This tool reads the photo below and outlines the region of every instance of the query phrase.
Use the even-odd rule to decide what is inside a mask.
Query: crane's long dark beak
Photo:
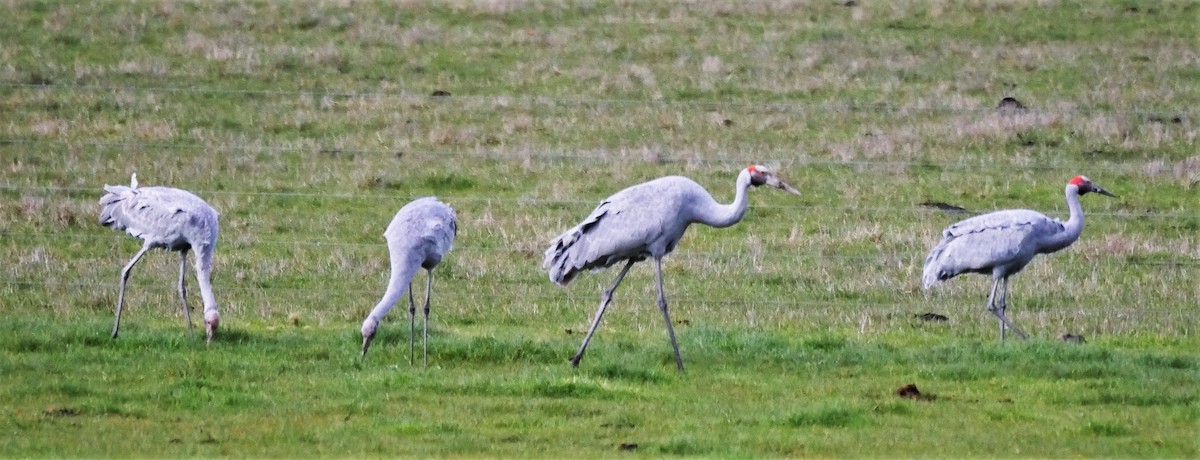
[[[364,336],[363,341],[361,357],[365,357],[368,351],[370,345],[373,338],[373,334],[368,336]]]
[[[800,192],[796,189],[790,185],[783,181],[777,177],[772,175],[767,178],[767,185],[770,185],[786,191],[795,195],[799,196]]]
[[[1116,197],[1118,196],[1112,193],[1097,185],[1092,184],[1092,191],[1099,194],[1111,197]]]

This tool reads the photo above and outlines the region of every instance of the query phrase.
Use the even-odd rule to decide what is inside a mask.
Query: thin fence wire
[[[870,262],[887,261],[891,263],[912,265],[922,263],[925,255],[913,253],[875,253],[871,255],[839,255],[818,251],[799,249],[793,249],[777,257],[798,261],[833,260],[851,262]],[[122,235],[108,233],[102,234],[83,232],[54,233],[48,232],[27,233],[23,232],[0,232],[0,237],[12,242],[30,242],[43,243],[64,240],[100,240],[108,244],[126,244],[130,240]],[[381,251],[385,246],[383,242],[352,242],[309,239],[271,239],[267,238],[245,243],[228,243],[239,247],[256,246],[291,248],[310,247],[336,247],[375,252]],[[1172,268],[1200,267],[1200,260],[1184,255],[1173,255],[1170,260],[1145,260],[1141,258],[1114,257],[1088,261],[1090,265],[1109,265]],[[745,250],[730,249],[723,251],[702,251],[692,250],[672,255],[672,259],[697,260],[718,260],[745,256]],[[471,245],[458,242],[453,250],[460,253],[467,252],[525,254],[531,249],[522,244],[499,247],[491,245]]]
[[[522,103],[562,106],[621,106],[638,105],[691,107],[700,110],[715,110],[734,108],[784,112],[868,112],[891,113],[986,113],[996,111],[993,107],[963,107],[923,100],[917,105],[899,105],[875,102],[832,102],[818,103],[729,100],[716,101],[698,100],[594,98],[555,96],[534,96],[509,94],[437,96],[407,91],[344,91],[332,90],[318,91],[296,90],[252,90],[193,86],[185,87],[163,86],[69,85],[56,84],[48,85],[13,83],[0,83],[0,88],[16,90],[106,92],[173,93],[241,97],[245,96],[298,97],[325,97],[349,99],[394,97],[431,101],[492,103],[504,105]],[[1104,114],[1130,116],[1144,116],[1165,115],[1195,118],[1200,112],[1192,108],[1148,109],[1143,108],[1115,109],[1104,107],[1053,107],[1035,110],[1041,113],[1074,114]]]
[[[929,299],[947,296],[935,294],[914,294],[902,298],[897,302],[889,302],[854,300],[819,300],[799,298],[777,299],[715,298],[708,296],[671,295],[669,301],[674,305],[737,307],[749,310],[754,309],[837,311],[924,309],[946,306],[944,301]],[[436,293],[440,298],[466,298],[502,304],[511,303],[515,297],[526,303],[559,303],[566,302],[584,309],[592,307],[590,300],[599,295],[598,291],[563,292],[550,294],[535,292],[542,288],[535,288],[518,294],[482,289],[473,289]],[[329,289],[297,287],[261,287],[230,283],[219,287],[225,298],[251,299],[257,295],[266,295],[278,300],[288,300],[277,294],[284,293],[300,296],[329,295]],[[115,290],[116,280],[92,280],[65,282],[6,280],[0,281],[0,285],[22,290],[39,289],[55,292],[65,289],[94,292],[107,292]],[[1089,303],[1086,307],[1072,308],[1090,313],[1129,313],[1175,315],[1200,319],[1200,310],[1163,311],[1124,304]],[[380,296],[383,288],[338,288],[338,298],[374,298]],[[131,286],[150,286],[158,283],[142,279],[130,282]],[[174,296],[174,285],[171,281],[169,291],[143,295]],[[646,303],[644,300],[634,300],[639,294],[625,294],[626,302]],[[1046,313],[1044,309],[1026,310],[1033,313]],[[578,303],[587,298],[586,305]]]
[[[336,200],[358,200],[395,202],[398,198],[393,194],[331,193],[275,192],[212,190],[189,190],[193,193],[204,196],[252,197]],[[468,195],[439,195],[440,199],[447,202],[505,205],[513,205],[519,207],[540,207],[550,205],[558,206],[587,207],[595,206],[600,198],[594,200],[576,199],[553,199],[529,197],[503,197]],[[915,203],[911,206],[880,206],[846,205],[842,206],[815,204],[791,205],[767,204],[755,205],[756,208],[791,210],[827,210],[841,212],[905,214],[921,214],[938,211],[935,204]],[[47,186],[6,183],[0,185],[0,191],[31,195],[76,194],[100,194],[100,187],[79,187]],[[1197,218],[1195,213],[1147,212],[1121,211],[1115,212],[1090,211],[1087,215],[1091,217],[1100,216],[1122,219],[1146,219],[1179,220],[1182,226]],[[956,212],[951,214],[965,216],[990,212],[995,209],[982,209],[973,211]]]
[[[485,160],[532,161],[559,163],[609,164],[631,156],[619,154],[589,153],[573,153],[549,151],[534,153],[513,150],[471,148],[467,149],[425,150],[404,149],[403,154],[409,157],[439,159],[460,158]],[[952,172],[968,172],[986,170],[997,165],[1011,164],[995,157],[967,162],[941,162],[918,159],[914,160],[822,160],[803,157],[797,157],[783,162],[800,167],[849,168],[855,171],[888,171],[935,168]],[[0,144],[31,146],[55,144],[65,145],[70,144],[71,148],[85,147],[125,151],[138,150],[210,150],[216,147],[197,144],[74,142],[50,140],[36,140],[0,137]],[[1021,169],[1029,171],[1056,172],[1065,175],[1075,174],[1080,170],[1134,174],[1140,174],[1147,170],[1146,164],[1139,162],[1108,163],[1080,161],[1049,164],[1021,164]],[[649,163],[699,165],[724,168],[738,168],[763,161],[763,158],[746,156],[715,158],[700,158],[689,156],[656,155]],[[218,147],[224,151],[239,151],[251,153],[301,153],[320,149],[316,147],[306,150],[282,146],[257,146],[234,145]],[[337,149],[338,153],[344,155],[384,156],[394,154],[395,150]],[[1147,160],[1161,165],[1157,167],[1169,174],[1171,162],[1159,159]]]

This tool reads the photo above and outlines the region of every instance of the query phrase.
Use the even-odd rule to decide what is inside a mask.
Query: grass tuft
[[[1132,430],[1123,424],[1117,422],[1105,421],[1089,421],[1083,425],[1083,431],[1088,434],[1105,437],[1126,436],[1132,434]]]
[[[785,425],[796,428],[809,427],[843,428],[865,426],[869,421],[862,411],[845,407],[841,405],[826,405],[826,406],[794,412],[785,419]]]

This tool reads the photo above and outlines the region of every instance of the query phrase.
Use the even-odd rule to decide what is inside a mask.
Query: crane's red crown
[[[1085,183],[1089,183],[1091,182],[1087,177],[1083,176],[1076,176],[1070,180],[1069,184],[1074,185],[1078,187]]]

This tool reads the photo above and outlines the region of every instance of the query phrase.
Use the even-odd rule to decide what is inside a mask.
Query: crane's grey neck
[[[210,312],[218,312],[218,307],[211,283],[211,275],[213,252],[212,247],[206,247],[197,252],[196,267],[198,282],[201,294],[204,312],[207,318]]]
[[[389,246],[391,253],[391,272],[386,290],[382,298],[372,310],[366,319],[378,323],[383,317],[396,303],[408,289],[412,278],[420,267],[422,261],[414,252],[407,250],[395,251]]]
[[[710,226],[720,228],[730,226],[740,221],[743,217],[748,207],[748,189],[750,185],[750,174],[748,169],[743,169],[736,180],[735,187],[735,196],[733,202],[723,205],[719,204],[713,207],[713,212],[705,216],[700,216],[700,222]]]
[[[1063,231],[1050,236],[1043,245],[1043,252],[1052,252],[1060,250],[1068,246],[1078,239],[1084,226],[1084,216],[1081,204],[1079,199],[1080,197],[1078,187],[1072,184],[1068,184],[1065,189],[1065,196],[1069,211],[1069,218],[1063,225]]]

